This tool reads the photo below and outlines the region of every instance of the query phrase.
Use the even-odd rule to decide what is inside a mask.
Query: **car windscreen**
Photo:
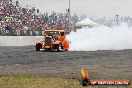
[[[49,36],[56,35],[60,35],[60,32],[52,32],[46,31],[45,34]]]

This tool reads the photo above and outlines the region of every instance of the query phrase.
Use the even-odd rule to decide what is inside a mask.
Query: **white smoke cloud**
[[[115,50],[128,49],[132,49],[132,27],[128,27],[128,25],[124,23],[123,24],[110,28],[105,26],[101,26],[92,28],[84,28],[80,29],[75,32],[71,32],[70,35],[67,36],[67,38],[71,41],[70,48],[71,51],[88,51],[105,50]]]

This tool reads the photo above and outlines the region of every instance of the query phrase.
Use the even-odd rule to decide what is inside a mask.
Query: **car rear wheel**
[[[68,49],[64,49],[64,51],[68,51]]]

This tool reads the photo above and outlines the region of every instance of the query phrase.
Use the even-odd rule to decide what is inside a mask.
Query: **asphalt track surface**
[[[98,78],[103,79],[107,78],[112,79],[118,78],[119,79],[132,79],[132,50],[113,50],[93,51],[78,51],[58,52],[52,51],[48,52],[43,50],[39,52],[36,52],[34,46],[25,46],[21,47],[0,47],[0,75],[16,74],[21,73],[27,73],[41,75],[57,76],[66,77],[76,77],[81,76],[81,68],[84,67],[89,73],[89,77],[94,78]]]

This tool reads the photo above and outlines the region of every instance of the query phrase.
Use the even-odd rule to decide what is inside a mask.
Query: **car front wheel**
[[[36,44],[36,51],[40,51],[40,45],[38,44]]]

